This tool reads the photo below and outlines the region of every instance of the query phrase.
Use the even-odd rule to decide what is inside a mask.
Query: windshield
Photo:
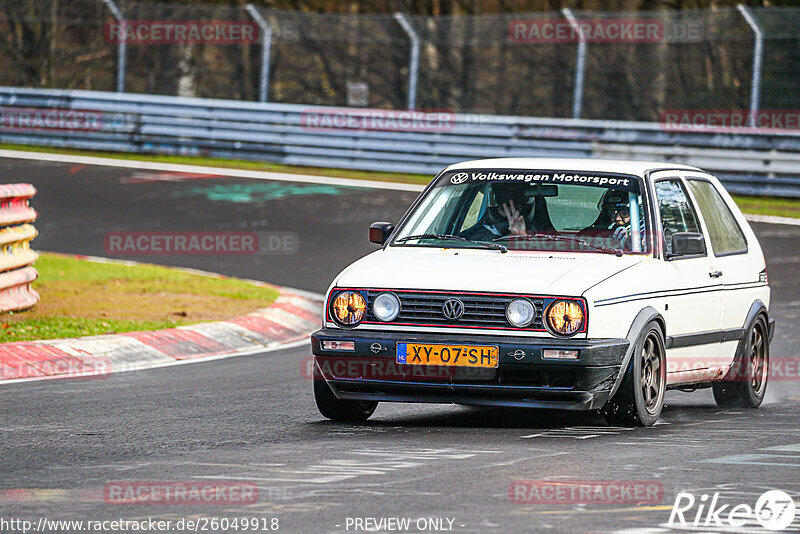
[[[501,244],[511,250],[585,251],[590,252],[649,253],[644,209],[640,192],[641,180],[635,176],[618,174],[532,170],[469,169],[444,173],[418,204],[398,232],[393,242],[394,246],[433,246],[453,248],[486,248],[485,243]]]

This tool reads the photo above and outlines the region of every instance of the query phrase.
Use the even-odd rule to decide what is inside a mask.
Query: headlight
[[[372,306],[373,313],[378,320],[384,322],[389,322],[394,320],[400,312],[401,306],[398,297],[392,293],[385,292],[379,294],[375,299]]]
[[[549,306],[546,316],[548,325],[553,332],[559,335],[567,336],[575,334],[583,325],[585,317],[583,309],[576,301],[562,300],[557,300]]]
[[[366,312],[366,303],[363,297],[359,293],[351,291],[345,291],[338,294],[334,299],[332,303],[332,313],[334,320],[344,326],[357,326],[363,319]]]
[[[515,299],[508,304],[506,308],[506,318],[513,327],[522,328],[529,326],[535,318],[535,310],[533,305],[528,299]]]

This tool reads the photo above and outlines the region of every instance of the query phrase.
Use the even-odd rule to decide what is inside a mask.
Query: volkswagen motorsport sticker
[[[601,173],[536,171],[482,170],[476,171],[471,169],[467,171],[456,171],[444,174],[437,183],[437,187],[470,183],[493,182],[520,182],[529,183],[568,184],[607,187],[615,189],[630,191],[638,191],[638,181],[634,176],[626,175]]]

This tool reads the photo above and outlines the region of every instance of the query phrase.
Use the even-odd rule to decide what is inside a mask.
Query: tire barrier
[[[30,242],[39,234],[33,224],[37,216],[36,212],[28,203],[37,190],[30,184],[0,184],[0,312],[16,311],[30,308],[39,302],[41,296],[30,286],[39,276],[33,265],[38,256],[30,247]]]

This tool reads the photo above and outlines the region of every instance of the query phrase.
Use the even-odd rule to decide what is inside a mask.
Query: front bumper
[[[584,410],[598,409],[606,404],[630,343],[625,339],[585,340],[577,339],[554,339],[525,337],[386,332],[322,329],[312,334],[312,351],[315,356],[315,377],[326,381],[337,398],[360,400],[461,404]],[[397,342],[498,346],[500,355],[499,368],[477,368],[417,366],[396,363],[396,346]],[[542,349],[567,349],[580,351],[577,360],[548,360],[542,358]],[[322,350],[321,341],[354,341],[355,349],[349,352]]]

